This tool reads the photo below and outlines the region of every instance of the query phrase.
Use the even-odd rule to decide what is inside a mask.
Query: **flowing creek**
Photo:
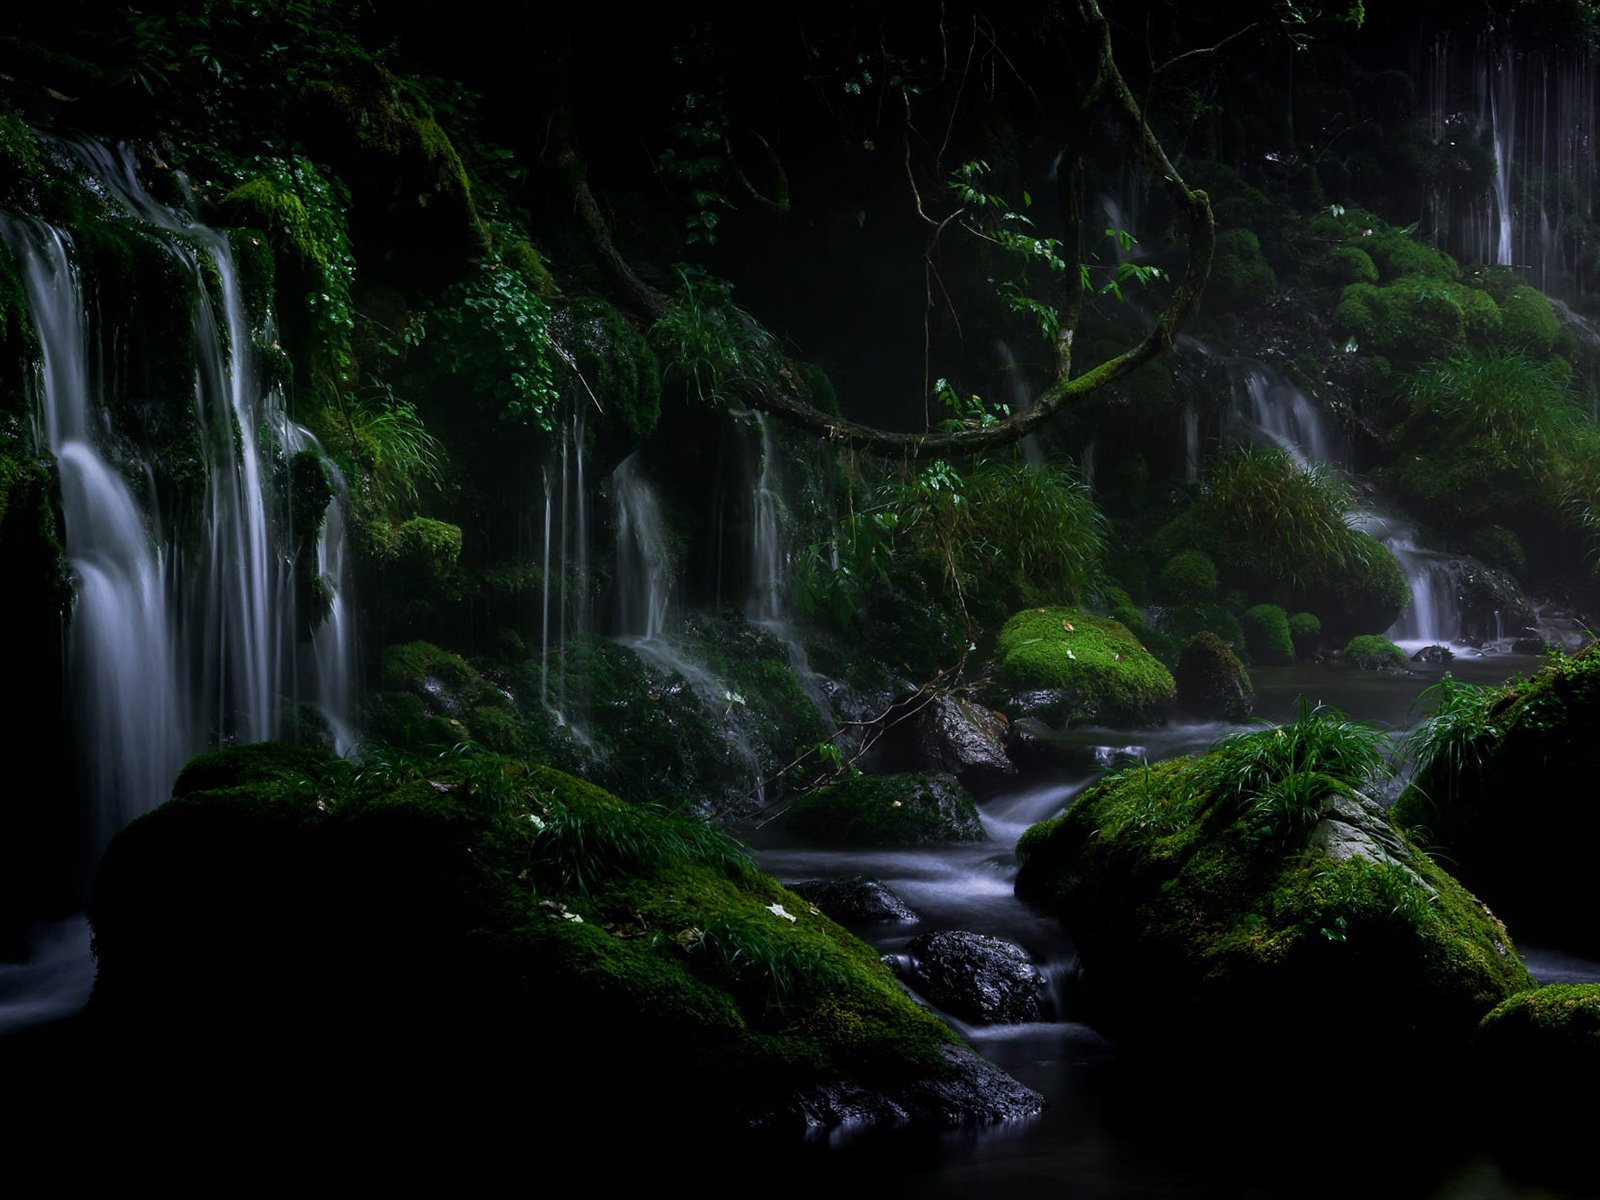
[[[1077,730],[1071,739],[1083,748],[1082,766],[1061,765],[979,805],[989,840],[980,844],[909,849],[820,849],[764,833],[757,836],[760,865],[783,882],[864,875],[881,881],[919,915],[918,924],[857,926],[857,931],[888,957],[902,955],[915,935],[948,928],[996,935],[1022,945],[1047,977],[1053,1022],[982,1026],[945,1018],[979,1052],[1046,1097],[1048,1106],[1039,1118],[921,1138],[913,1135],[852,1139],[847,1131],[834,1131],[831,1150],[802,1164],[818,1173],[820,1185],[871,1182],[875,1194],[929,1196],[985,1195],[1075,1197],[1297,1195],[1359,1185],[1363,1168],[1353,1159],[1324,1180],[1307,1183],[1305,1159],[1288,1150],[1277,1163],[1242,1140],[1211,1140],[1200,1154],[1188,1141],[1199,1134],[1157,1096],[1121,1093],[1115,1048],[1094,1029],[1073,1019],[1072,985],[1078,966],[1071,939],[1054,917],[1036,911],[1014,896],[1016,840],[1030,824],[1053,816],[1113,763],[1141,756],[1152,762],[1200,751],[1242,726],[1202,722],[1142,730]],[[1419,696],[1446,673],[1468,682],[1491,684],[1538,669],[1531,656],[1462,656],[1447,665],[1414,664],[1410,675],[1388,675],[1317,666],[1256,669],[1256,720],[1292,721],[1302,700],[1327,704],[1400,737],[1420,716]],[[1463,1154],[1409,1194],[1474,1197],[1525,1196],[1493,1161]],[[1525,961],[1540,982],[1600,981],[1600,963],[1523,946]]]

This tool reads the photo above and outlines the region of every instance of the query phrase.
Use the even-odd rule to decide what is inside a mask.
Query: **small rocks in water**
[[[1435,644],[1420,648],[1410,656],[1411,661],[1422,663],[1446,663],[1452,661],[1455,657],[1453,651],[1443,645]]]
[[[910,969],[911,982],[934,1004],[961,1019],[979,1023],[1015,1023],[1044,1020],[1043,997],[1046,979],[1020,946],[996,937],[964,931],[946,931],[919,936],[910,943],[911,960]]]
[[[890,890],[878,881],[860,875],[853,878],[808,880],[787,885],[790,890],[816,906],[832,919],[847,924],[879,922],[914,923],[920,918]]]
[[[1037,1115],[1043,1109],[1044,1098],[964,1046],[947,1046],[938,1051],[945,1061],[945,1070],[922,1078],[876,1087],[847,1079],[805,1087],[781,1104],[746,1112],[747,1127],[753,1131],[814,1137],[841,1126],[857,1133],[910,1126],[951,1129]]]

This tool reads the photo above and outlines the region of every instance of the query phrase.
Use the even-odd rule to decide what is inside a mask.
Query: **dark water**
[[[783,881],[861,873],[882,880],[922,917],[916,926],[863,927],[860,932],[888,955],[901,953],[912,936],[933,929],[964,929],[1003,936],[1026,947],[1053,983],[1058,1017],[1053,1023],[979,1028],[945,1017],[981,1053],[1048,1098],[1040,1117],[997,1127],[942,1135],[886,1135],[816,1148],[794,1168],[816,1188],[846,1187],[850,1194],[931,1197],[1238,1197],[1395,1195],[1473,1200],[1495,1197],[1571,1197],[1590,1193],[1583,1164],[1570,1161],[1567,1145],[1490,1156],[1471,1136],[1451,1135],[1450,1096],[1429,1093],[1429,1081],[1408,1079],[1403,1064],[1344,1064],[1317,1061],[1314,1036],[1284,1052],[1314,1073],[1372,1072],[1373,1087],[1355,1107],[1342,1100],[1320,1111],[1298,1094],[1278,1113],[1257,1094],[1246,1109],[1225,1080],[1178,1079],[1126,1065],[1106,1038],[1071,1018],[1070,981],[1076,965],[1072,943],[1055,920],[1032,910],[1013,896],[1015,841],[1028,824],[1052,816],[1121,754],[1158,760],[1201,750],[1238,727],[1214,723],[1177,725],[1150,731],[1074,731],[1084,764],[1062,766],[982,805],[989,843],[919,850],[841,851],[787,844],[777,835],[760,849],[761,865]],[[1326,667],[1267,668],[1255,671],[1258,720],[1291,721],[1302,703],[1326,704],[1399,736],[1426,714],[1425,691],[1449,671],[1455,679],[1490,684],[1538,669],[1538,659],[1500,656],[1458,659],[1447,666],[1418,666],[1411,675],[1380,675]],[[1528,950],[1529,967],[1540,981],[1600,980],[1600,965],[1549,949]],[[1419,1144],[1397,1155],[1391,1123],[1399,1118]]]

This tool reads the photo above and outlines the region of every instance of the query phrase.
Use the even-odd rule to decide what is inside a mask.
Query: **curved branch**
[[[1080,0],[1079,8],[1095,42],[1095,75],[1086,89],[1085,107],[1106,97],[1115,106],[1148,168],[1158,175],[1172,203],[1189,221],[1187,260],[1183,275],[1150,331],[1130,349],[1074,377],[1070,376],[1073,323],[1082,303],[1081,289],[1072,286],[1058,354],[1058,378],[1031,406],[984,427],[934,433],[888,431],[824,413],[810,403],[791,364],[783,363],[771,378],[745,389],[744,400],[814,434],[861,450],[912,457],[976,452],[1009,445],[1046,424],[1065,406],[1115,382],[1172,346],[1178,331],[1195,310],[1209,274],[1215,241],[1215,222],[1206,192],[1190,188],[1169,160],[1113,59],[1110,26],[1095,0]],[[617,252],[598,206],[590,192],[568,121],[557,121],[558,159],[578,213],[602,262],[643,314],[655,319],[667,310],[667,301],[636,276]]]

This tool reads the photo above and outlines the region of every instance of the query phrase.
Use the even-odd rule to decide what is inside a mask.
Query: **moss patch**
[[[952,775],[895,774],[883,776],[857,775],[833,785],[800,795],[791,802],[783,818],[785,826],[816,840],[830,845],[907,846],[986,840],[973,799]]]
[[[996,648],[998,678],[1005,686],[1018,691],[1058,691],[1064,694],[1063,711],[1054,715],[1114,722],[1148,723],[1160,721],[1176,697],[1175,685],[1170,672],[1117,621],[1094,616],[1074,608],[1054,607],[1025,610],[1008,620],[999,635]]]

